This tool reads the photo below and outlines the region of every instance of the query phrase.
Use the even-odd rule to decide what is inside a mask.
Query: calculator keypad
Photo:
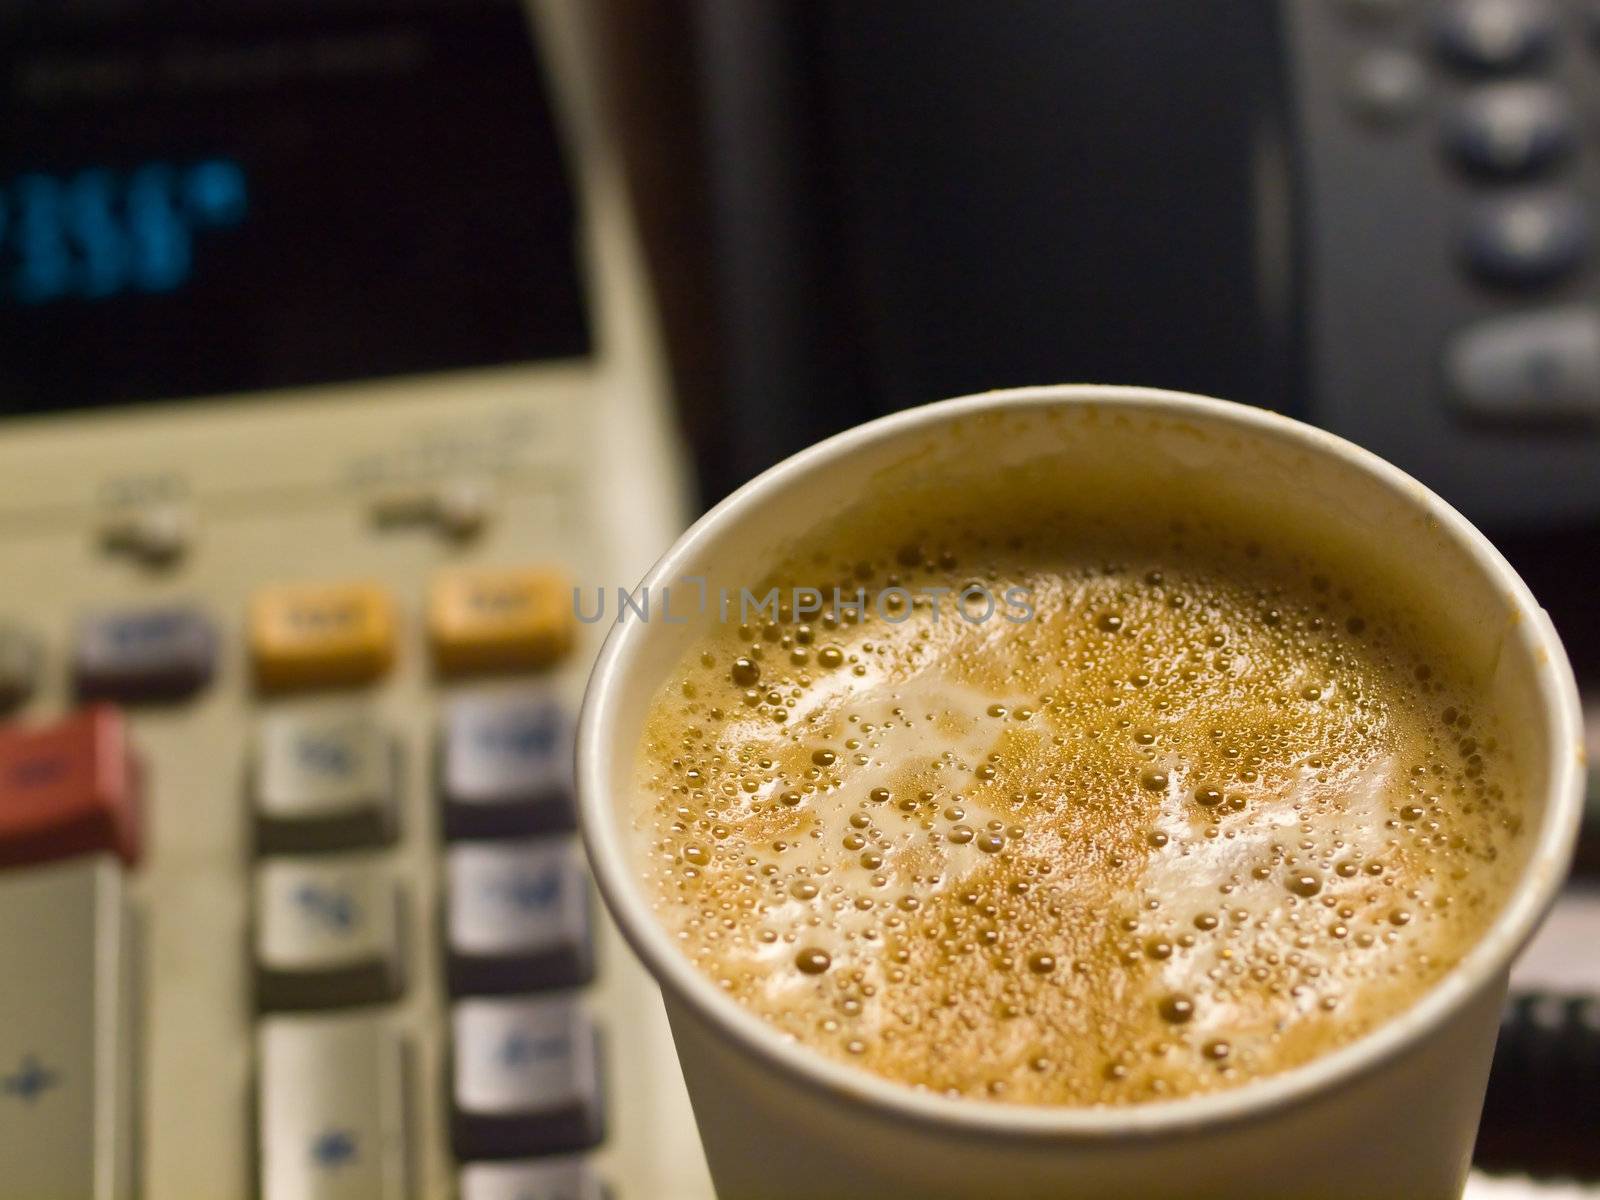
[[[263,698],[247,775],[257,843],[253,929],[260,1054],[262,1195],[373,1196],[404,1194],[404,1166],[386,1147],[395,1129],[372,1123],[396,1105],[398,1037],[388,1023],[417,988],[439,988],[449,1032],[441,1091],[464,1194],[581,1200],[602,1193],[580,1151],[600,1142],[605,1128],[597,1035],[580,995],[596,970],[591,889],[573,830],[572,715],[545,680],[526,679],[453,688],[439,706],[430,783],[439,816],[440,911],[420,929],[408,926],[408,881],[395,873],[401,846],[424,831],[400,827],[401,767],[410,749],[375,695],[276,697],[279,693],[346,687],[379,680],[393,664],[396,623],[390,597],[364,585],[308,584],[259,592],[250,613],[251,652]],[[558,571],[501,568],[445,571],[435,578],[425,603],[434,668],[449,676],[548,666],[571,646],[569,598]],[[299,1114],[284,1096],[298,1088],[324,1089]],[[349,1073],[337,1086],[321,1078],[323,1058]],[[418,978],[417,963],[437,961],[440,979]],[[439,954],[418,954],[415,939],[437,937]]]

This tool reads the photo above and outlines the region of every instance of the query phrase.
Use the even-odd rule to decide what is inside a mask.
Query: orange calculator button
[[[438,573],[431,584],[428,606],[428,624],[435,665],[447,674],[534,668],[549,665],[567,653],[573,642],[572,580],[556,569],[462,568]]]
[[[273,585],[256,593],[249,611],[249,644],[258,684],[265,689],[279,690],[360,684],[382,676],[392,664],[396,637],[396,619],[392,600],[384,588],[368,583]]]
[[[117,708],[95,704],[48,725],[0,727],[0,866],[45,861],[102,850],[115,850],[126,863],[136,862],[140,851],[139,766],[130,747],[125,721]]]

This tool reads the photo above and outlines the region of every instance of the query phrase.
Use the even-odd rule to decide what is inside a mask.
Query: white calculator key
[[[134,1194],[133,1037],[129,923],[120,871],[112,857],[104,855],[47,866],[9,871],[0,876],[0,945],[6,949],[0,984],[0,1196],[22,1200],[51,1197],[126,1200]]]
[[[261,1200],[406,1200],[413,1195],[409,1178],[410,1133],[406,1107],[406,1049],[403,1040],[378,1017],[362,1016],[281,1016],[265,1020],[259,1031],[258,1133]]]
[[[483,999],[458,1002],[453,1011],[454,1143],[459,1159],[508,1158],[582,1149],[599,1141],[603,1128],[597,1044],[594,1028],[577,1003],[566,997],[539,999]]]
[[[267,850],[292,852],[387,842],[395,837],[397,796],[397,750],[393,739],[365,707],[343,704],[284,710],[265,717],[261,723],[255,760],[254,799],[260,844]]]
[[[568,711],[542,687],[500,687],[462,694],[450,702],[444,719],[441,778],[446,836],[452,839],[525,836],[571,829],[575,823],[573,803],[573,728]]]
[[[561,1157],[521,1162],[479,1163],[466,1166],[460,1174],[460,1200],[605,1200],[608,1192],[582,1157]]]
[[[526,992],[580,984],[592,975],[590,904],[587,875],[574,846],[563,840],[456,843],[447,853],[447,947],[451,991],[458,996]]]
[[[260,1003],[262,1008],[297,1008],[379,1001],[397,996],[403,986],[402,887],[377,860],[349,857],[332,859],[281,859],[262,862],[256,874],[256,961]]]

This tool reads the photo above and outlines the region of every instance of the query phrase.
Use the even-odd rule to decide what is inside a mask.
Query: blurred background
[[[672,430],[698,510],[816,438],[908,405],[993,387],[1074,380],[1150,384],[1274,408],[1355,439],[1433,486],[1499,543],[1550,610],[1600,714],[1600,181],[1600,16],[1587,4],[1529,0],[1239,0],[1225,5],[1179,0],[594,0],[565,84],[520,7],[500,0],[18,0],[0,7],[0,417],[87,420],[86,412],[600,355],[582,235],[597,216],[578,196],[572,124],[599,129],[641,252],[624,285],[657,340]],[[1584,1127],[1600,1087],[1600,903],[1580,882],[1518,984],[1479,1155],[1491,1167],[1600,1178],[1600,1155]]]

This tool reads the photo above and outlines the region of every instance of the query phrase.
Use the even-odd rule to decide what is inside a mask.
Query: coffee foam
[[[1131,522],[1032,523],[1026,538],[948,519],[920,528],[803,545],[772,577],[775,583],[1029,588],[1034,620],[973,623],[921,609],[905,622],[779,619],[716,629],[654,698],[640,756],[640,858],[662,919],[702,971],[791,1038],[919,1088],[1032,1103],[1117,1104],[1223,1088],[1300,1063],[1362,1033],[1406,1007],[1457,960],[1492,914],[1512,878],[1521,806],[1493,718],[1396,596],[1354,587],[1309,558],[1195,519]]]

